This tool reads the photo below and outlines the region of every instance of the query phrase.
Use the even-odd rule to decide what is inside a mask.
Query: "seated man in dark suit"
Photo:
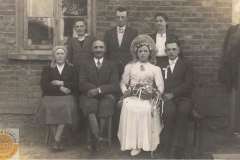
[[[187,137],[188,119],[193,107],[193,102],[192,91],[194,87],[194,72],[191,64],[186,60],[185,60],[181,54],[181,50],[179,41],[175,39],[176,40],[172,40],[166,41],[165,46],[166,47],[165,51],[167,54],[168,58],[160,64],[161,69],[163,74],[164,82],[165,89],[162,98],[164,101],[163,119],[164,127],[163,131],[161,133],[161,144],[163,144],[165,152],[170,149],[170,154],[169,158],[177,159],[175,158],[181,158],[182,152],[186,149],[187,141]]]
[[[106,141],[106,140],[102,138],[103,130],[100,131],[98,123],[97,118],[100,118],[100,122],[101,128],[106,128],[107,118],[113,115],[115,103],[115,99],[113,95],[115,93],[119,90],[119,83],[118,72],[116,64],[104,58],[104,54],[106,50],[106,47],[103,41],[98,40],[93,43],[92,48],[94,58],[90,61],[86,61],[81,68],[79,75],[79,87],[82,94],[80,97],[80,108],[82,108],[85,117],[87,118],[92,140],[91,145],[89,148],[94,152],[102,148]]]

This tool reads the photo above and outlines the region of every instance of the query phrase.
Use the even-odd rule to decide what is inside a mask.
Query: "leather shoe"
[[[88,149],[92,152],[90,153],[94,153],[93,154],[97,152],[97,150],[95,146],[88,146],[87,149]]]
[[[64,146],[60,140],[59,145],[59,150],[63,150]]]
[[[99,150],[103,149],[103,147],[106,142],[106,140],[102,138],[99,138],[97,141],[96,145],[95,146],[97,150]]]
[[[60,147],[59,146],[59,142],[55,140],[54,140],[52,144],[52,149],[58,151]]]

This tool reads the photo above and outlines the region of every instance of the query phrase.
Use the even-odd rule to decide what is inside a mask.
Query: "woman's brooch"
[[[165,75],[164,79],[167,79],[168,68],[171,67],[169,65],[165,68],[163,68],[164,73],[165,71]]]
[[[142,65],[141,64],[140,69],[141,71],[145,71],[145,67]]]

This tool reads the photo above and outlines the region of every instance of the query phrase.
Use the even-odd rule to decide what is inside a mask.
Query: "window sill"
[[[50,53],[41,54],[37,53],[8,53],[8,59],[17,60],[52,60],[52,54]]]

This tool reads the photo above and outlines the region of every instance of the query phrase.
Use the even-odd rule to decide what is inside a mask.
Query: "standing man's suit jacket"
[[[192,66],[189,61],[183,60],[185,59],[178,58],[174,68],[173,73],[171,71],[170,67],[169,67],[168,66],[167,78],[166,80],[165,77],[165,67],[166,69],[168,65],[169,66],[169,62],[168,59],[162,63],[160,65],[162,72],[164,80],[164,86],[165,88],[164,93],[173,93],[174,97],[174,99],[179,98],[183,100],[185,100],[193,102],[192,91],[194,87],[194,79],[195,79],[194,75],[194,71]]]
[[[93,59],[89,61],[86,61],[81,67],[81,69],[79,75],[79,88],[82,93],[85,94],[91,89],[94,89],[99,87],[101,91],[101,95],[112,94],[116,93],[119,89],[119,79],[117,67],[115,63],[108,60],[104,58],[102,64],[100,71],[98,72],[96,68],[96,65]]]
[[[132,56],[130,52],[130,47],[132,42],[134,38],[138,36],[138,31],[127,26],[126,27],[123,36],[121,46],[120,48],[119,46],[117,32],[117,27],[115,27],[105,32],[104,41],[105,44],[107,49],[105,55],[106,58],[112,61],[117,62],[117,64],[121,63],[123,66],[124,68],[128,62],[132,61]]]

